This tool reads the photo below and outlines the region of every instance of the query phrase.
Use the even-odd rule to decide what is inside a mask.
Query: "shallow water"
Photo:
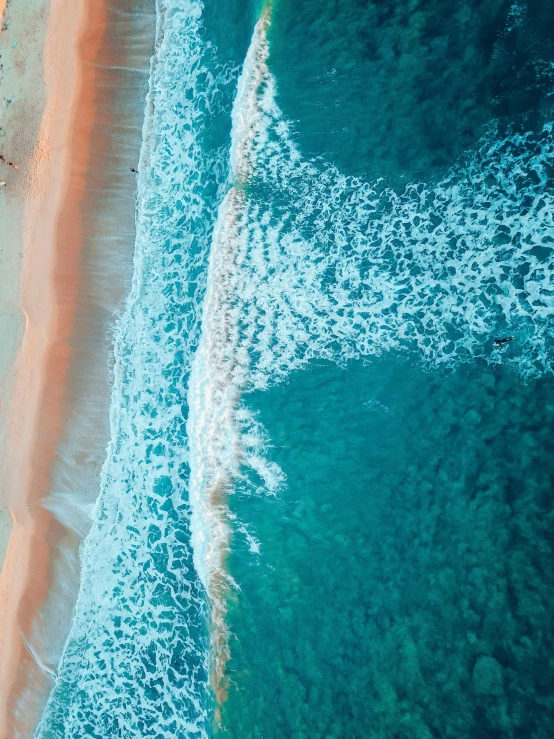
[[[551,464],[554,195],[550,18],[544,3],[457,6],[456,11],[416,3],[303,5],[230,2],[222,4],[161,0],[140,167],[134,280],[127,307],[116,329],[115,374],[111,411],[111,437],[94,525],[83,552],[82,583],[74,625],[38,737],[223,737],[547,737],[553,717],[550,614],[552,597]],[[516,338],[502,353],[491,346],[496,331]]]

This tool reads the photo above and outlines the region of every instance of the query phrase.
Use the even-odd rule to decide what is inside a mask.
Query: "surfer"
[[[502,351],[503,346],[508,343],[514,340],[516,338],[513,336],[508,336],[508,337],[496,339],[494,340],[493,345],[494,347],[499,349]]]
[[[138,174],[138,172],[135,168],[131,167],[130,170],[133,173]]]

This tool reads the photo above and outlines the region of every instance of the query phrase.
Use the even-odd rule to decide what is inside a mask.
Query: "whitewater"
[[[398,192],[377,181],[346,176],[325,159],[304,157],[295,139],[294,124],[278,108],[278,85],[268,66],[271,6],[266,6],[255,26],[242,69],[223,62],[203,29],[203,4],[181,0],[158,0],[157,44],[151,70],[140,165],[133,286],[126,307],[115,328],[115,360],[110,422],[111,436],[92,527],[82,550],[81,586],[73,625],[37,737],[202,737],[212,735],[218,703],[226,698],[231,639],[226,618],[228,601],[238,591],[225,563],[241,524],[230,516],[226,500],[247,479],[251,495],[277,495],[286,478],[265,453],[271,441],[248,405],[248,392],[269,388],[316,361],[339,363],[398,352],[426,366],[451,368],[480,359],[492,364],[507,363],[525,379],[551,372],[553,355],[554,237],[551,160],[554,150],[553,123],[546,123],[540,131],[499,136],[495,128],[438,183],[414,182]],[[508,358],[490,348],[490,338],[497,331],[516,335],[518,347]],[[212,128],[215,116],[227,120],[224,132]]]

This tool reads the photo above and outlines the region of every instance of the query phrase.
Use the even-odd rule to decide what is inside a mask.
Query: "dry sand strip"
[[[16,318],[24,317],[25,325],[13,372],[13,384],[8,377],[5,386],[10,395],[4,398],[6,422],[3,496],[15,520],[0,578],[0,737],[30,736],[36,718],[28,714],[16,717],[8,704],[21,678],[20,664],[27,651],[24,635],[46,595],[48,584],[48,549],[55,537],[51,514],[40,505],[48,473],[48,460],[42,452],[48,453],[50,446],[41,444],[39,422],[45,398],[51,393],[58,394],[63,381],[65,356],[52,356],[51,350],[67,316],[57,300],[54,274],[57,257],[56,222],[66,194],[72,119],[76,116],[75,104],[80,82],[77,42],[84,29],[85,9],[83,0],[51,0],[49,7],[38,0],[25,3],[25,9],[9,7],[4,24],[9,26],[2,36],[13,51],[28,44],[34,54],[21,62],[14,55],[6,89],[13,90],[14,97],[8,107],[13,110],[6,139],[14,145],[6,155],[14,162],[18,153],[23,177],[12,189],[13,178],[7,182],[5,208],[15,225],[8,244],[3,233],[2,244],[6,248],[19,246],[19,259],[12,262],[11,283],[20,265],[19,295],[10,295]],[[41,79],[45,80],[46,98],[35,93],[42,87]],[[10,357],[4,361],[4,374],[9,375]],[[57,418],[52,418],[50,429],[55,433]],[[14,344],[19,344],[20,328],[18,324]],[[34,140],[31,157],[25,146]],[[47,17],[46,36],[41,25]],[[17,29],[22,39],[11,38]]]
[[[19,322],[2,389],[7,448],[2,476],[4,500],[9,504],[16,522],[0,579],[0,737],[31,736],[48,695],[69,629],[79,582],[78,546],[90,525],[90,511],[98,494],[98,478],[109,436],[111,326],[129,289],[132,270],[136,181],[128,169],[138,161],[144,112],[144,101],[155,34],[154,4],[149,0],[25,0],[26,23],[21,22],[22,3],[8,0],[8,29],[1,39],[12,67],[24,30],[34,27],[35,55],[26,65],[29,79],[21,80],[8,111],[27,108],[27,117],[8,129],[15,132],[13,160],[21,164],[19,172],[7,167],[9,180],[0,193],[0,209],[6,205],[13,209],[14,236],[7,245],[14,253],[12,312]],[[29,7],[34,1],[35,13],[31,19]],[[18,8],[16,20],[9,17]]]
[[[0,1],[2,16],[0,31],[0,154],[8,161],[16,162],[19,169],[7,166],[6,162],[0,160],[0,179],[7,184],[0,190],[0,449],[0,569],[3,563],[12,520],[6,504],[6,436],[13,392],[14,360],[22,341],[25,328],[25,317],[20,304],[20,278],[22,262],[22,225],[25,202],[29,199],[28,167],[32,161],[45,102],[45,92],[42,77],[42,61],[48,0],[29,0],[25,3],[5,2]]]

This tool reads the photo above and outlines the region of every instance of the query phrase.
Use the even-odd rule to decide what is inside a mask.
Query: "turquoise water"
[[[417,2],[304,4],[158,0],[158,42],[152,66],[141,157],[133,288],[116,333],[111,435],[94,525],[83,550],[81,588],[75,620],[37,737],[272,737],[548,737],[554,714],[552,697],[552,418],[554,189],[552,107],[553,21],[546,2],[441,5]],[[497,332],[517,339],[501,353],[491,346]]]
[[[252,554],[249,540],[238,533],[229,565],[241,589],[230,611],[233,656],[228,669],[234,682],[223,715],[230,737],[434,737],[549,736],[553,706],[551,694],[552,532],[552,428],[554,403],[549,379],[522,385],[510,370],[465,365],[453,373],[424,372],[417,364],[390,357],[370,364],[356,363],[345,369],[320,364],[293,376],[287,385],[249,397],[274,442],[271,454],[287,475],[287,484],[277,499],[238,495],[231,505],[250,535],[258,541],[260,553]]]
[[[382,3],[345,0],[325,4],[284,0],[277,3],[271,38],[273,67],[280,83],[280,102],[286,115],[297,122],[303,151],[330,157],[344,172],[384,177],[394,183],[420,178],[426,181],[448,169],[458,157],[475,145],[492,121],[504,131],[519,115],[524,117],[523,131],[549,118],[550,66],[553,56],[551,7],[547,1],[511,3],[497,0],[488,3],[391,0]]]

